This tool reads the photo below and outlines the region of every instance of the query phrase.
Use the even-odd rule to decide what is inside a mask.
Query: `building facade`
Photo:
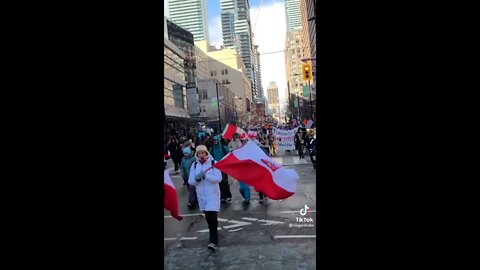
[[[301,15],[301,11],[300,2],[302,2],[305,0],[299,1],[301,0],[285,0],[285,7],[286,21],[287,31],[290,30],[297,28],[302,26]]]
[[[258,96],[258,84],[256,80],[256,74],[255,74],[253,49],[252,32],[250,16],[250,0],[221,0],[221,12],[222,34],[224,45],[227,49],[233,47],[237,48],[242,57],[243,62],[246,68],[247,76],[251,81],[253,96]]]
[[[195,48],[196,67],[197,79],[206,79],[210,77],[209,73],[208,62],[209,64],[209,59],[208,55],[195,44],[194,48]]]
[[[185,55],[184,62],[185,80],[187,83],[187,89],[186,87],[187,97],[188,111],[191,116],[199,116],[198,98],[196,86],[197,75],[196,70],[196,63],[195,48],[193,34],[179,26],[167,19],[167,26],[168,40],[175,44],[179,49],[183,51]]]
[[[185,54],[171,42],[168,39],[164,38],[164,100],[165,122],[165,128],[170,131],[175,130],[185,136],[188,129],[188,124],[190,117],[187,107],[187,98],[184,65]]]
[[[312,81],[310,83],[311,97],[309,97],[309,102],[310,106],[313,112],[315,111],[316,90],[316,26],[316,0],[306,0],[301,2],[301,12],[302,20],[303,36],[304,58],[315,59],[310,61],[312,61],[313,73]],[[310,102],[311,98],[312,102]]]
[[[218,131],[222,132],[223,128],[230,122],[234,120],[235,115],[234,110],[234,104],[232,103],[234,99],[234,93],[229,89],[228,85],[226,85],[214,78],[210,78],[206,79],[199,79],[198,82],[200,111],[200,116],[203,122],[207,123],[208,126],[213,128]],[[220,117],[221,127],[219,125],[219,113]],[[218,98],[217,98],[217,86],[218,88]]]
[[[236,48],[231,48],[217,49],[209,45],[204,41],[199,42],[195,42],[196,46],[208,56],[208,60],[209,78],[214,78],[223,83],[230,83],[226,85],[234,94],[236,115],[239,115],[239,122],[247,122],[250,116],[249,112],[250,112],[252,105],[252,91],[251,82],[247,76],[246,69],[241,56],[237,52]]]
[[[278,89],[277,83],[273,81],[271,82],[270,82],[267,88],[268,100],[268,108],[269,112],[276,121],[277,123],[280,122],[281,115],[280,108],[279,94]]]
[[[301,14],[303,34],[303,47],[305,48],[304,53],[305,58],[316,58],[316,36],[315,5],[314,0],[305,0],[301,2]]]
[[[208,40],[209,37],[207,16],[207,7],[206,0],[168,0],[169,8],[170,20],[179,26],[187,30],[193,34],[195,41],[202,40]]]
[[[302,78],[302,62],[301,60],[304,54],[302,46],[302,34],[303,32],[301,28],[297,28],[296,30],[291,30],[287,32],[285,47],[285,64],[286,68],[287,88],[290,98],[292,94],[299,97],[299,98],[290,99],[290,112],[294,114],[297,117],[306,117],[299,108],[305,105],[303,103],[304,91],[304,84],[306,84]]]
[[[254,67],[257,85],[257,97],[264,97],[264,93],[262,85],[261,76],[261,75],[260,54],[258,50],[258,45],[254,45],[253,47],[254,57]]]
[[[237,47],[241,46],[237,42],[235,31],[235,23],[237,16],[237,0],[223,0],[220,2],[221,8],[221,21],[222,29],[223,45],[228,48],[233,47]]]

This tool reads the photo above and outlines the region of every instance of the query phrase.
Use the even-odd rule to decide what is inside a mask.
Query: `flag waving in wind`
[[[180,216],[179,215],[178,204],[178,200],[177,193],[175,187],[167,170],[165,170],[164,173],[164,208],[170,211],[172,216],[176,219],[180,221],[184,218]]]
[[[231,124],[227,124],[222,134],[222,137],[228,139],[232,139],[234,134],[237,133],[240,135],[240,139],[242,140],[246,139],[247,135],[245,131],[235,125]]]
[[[299,177],[297,173],[291,169],[286,169],[265,154],[253,141],[249,141],[247,144],[239,148],[228,154],[221,160],[215,163],[214,167],[240,181],[252,186],[259,192],[265,194],[268,198],[276,200],[285,199],[291,196],[295,193],[297,184]]]

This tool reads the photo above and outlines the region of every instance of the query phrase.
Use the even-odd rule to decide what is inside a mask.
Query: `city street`
[[[316,215],[316,171],[313,167],[308,156],[304,159],[299,159],[297,153],[293,151],[280,157],[274,157],[275,161],[289,168],[295,169],[300,176],[296,194],[285,200],[276,201],[267,199],[263,204],[259,204],[259,194],[251,187],[252,200],[248,206],[243,206],[243,198],[240,194],[238,181],[230,177],[230,189],[233,195],[232,202],[222,205],[218,216],[219,238],[219,248],[213,253],[208,250],[209,236],[207,224],[203,214],[196,208],[191,210],[187,209],[187,190],[180,175],[173,172],[173,162],[169,160],[167,166],[178,193],[179,201],[179,213],[185,218],[180,222],[171,217],[169,212],[164,210],[164,256],[165,260],[164,269],[315,269],[316,263],[316,227],[318,223]]]

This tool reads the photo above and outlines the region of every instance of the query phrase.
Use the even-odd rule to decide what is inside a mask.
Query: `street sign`
[[[187,83],[186,86],[187,90],[189,88],[196,88],[196,84],[194,83]]]
[[[305,84],[304,86],[303,84],[303,94],[305,98],[309,98],[310,96],[310,92],[309,85]]]

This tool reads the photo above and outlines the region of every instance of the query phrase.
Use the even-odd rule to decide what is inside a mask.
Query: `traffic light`
[[[302,71],[303,79],[304,81],[308,81],[312,79],[313,74],[312,63],[310,62],[306,62],[308,63],[302,63]]]

